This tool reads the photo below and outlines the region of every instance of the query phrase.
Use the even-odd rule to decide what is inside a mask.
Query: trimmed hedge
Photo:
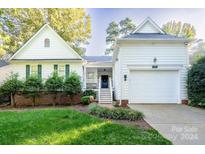
[[[67,94],[65,95],[69,95],[68,98],[72,100],[74,96],[81,94],[81,89],[82,89],[81,85],[80,76],[74,72],[71,72],[69,76],[64,80],[63,77],[59,77],[57,73],[54,72],[52,76],[48,78],[44,83],[36,74],[32,74],[29,78],[24,81],[18,80],[18,75],[16,74],[11,74],[11,75],[8,79],[4,81],[4,83],[0,85],[0,103],[3,101],[9,100],[13,100],[11,104],[15,105],[15,99],[14,97],[16,93],[20,94],[21,91],[22,95],[26,95],[32,98],[33,100],[33,105],[35,105],[36,98],[38,97],[39,93],[44,92],[52,93],[56,94],[56,96],[54,96],[54,99],[58,100],[57,99],[57,93],[61,92]],[[55,101],[57,102],[53,102],[54,105],[59,102]],[[8,99],[9,97],[11,98],[12,95],[12,99]],[[6,99],[5,100],[1,98],[8,98]],[[80,104],[80,100],[79,98],[79,102]]]
[[[143,118],[144,117],[143,113],[127,108],[114,108],[112,109],[100,106],[95,103],[93,103],[89,105],[88,109],[90,114],[94,115],[98,117],[110,119],[119,120],[131,120],[129,121],[139,120]]]
[[[195,64],[194,64],[188,72],[188,79],[187,83],[188,93],[189,103],[190,105],[199,106],[205,106],[205,57],[203,57]]]
[[[83,92],[83,96],[94,96],[92,97],[96,98],[96,92],[93,90],[86,90]]]
[[[88,105],[90,101],[90,96],[83,96],[81,99],[83,105]]]

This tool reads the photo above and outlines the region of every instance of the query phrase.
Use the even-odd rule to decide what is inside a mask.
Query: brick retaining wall
[[[67,95],[63,93],[58,93],[57,95],[56,102],[59,102],[56,104],[64,105],[79,104],[81,101],[81,95],[79,94],[75,95],[72,99]],[[40,92],[38,97],[36,97],[36,101],[35,105],[52,105],[54,102],[54,94],[45,92]],[[33,102],[32,97],[28,97],[28,95],[19,93],[15,95],[15,101],[16,107],[23,106],[32,106],[33,104]]]

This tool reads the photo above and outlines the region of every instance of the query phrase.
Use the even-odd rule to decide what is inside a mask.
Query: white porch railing
[[[99,77],[98,88],[98,101],[100,104],[100,95],[101,83],[101,76]]]
[[[97,83],[99,81],[96,79],[86,79],[86,83]]]
[[[111,77],[109,77],[109,81],[110,93],[112,103],[113,101],[113,93],[112,95],[113,90],[112,81]]]

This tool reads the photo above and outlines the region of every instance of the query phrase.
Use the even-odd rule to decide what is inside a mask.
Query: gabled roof
[[[77,58],[78,58],[82,60],[82,57],[68,45],[62,37],[58,34],[57,33],[53,28],[51,28],[49,24],[46,24],[42,26],[25,44],[23,44],[21,48],[17,50],[13,56],[12,55],[10,59],[9,60],[9,61],[15,58],[26,46],[40,34],[45,28],[49,28],[56,36],[57,37],[61,40],[61,42],[65,44],[69,50],[77,56]]]
[[[112,56],[85,56],[83,57],[86,61],[91,62],[112,62]]]
[[[165,33],[153,20],[149,17],[147,17],[136,29],[134,32],[128,35],[122,37],[117,40],[120,41],[127,40],[131,40],[148,41],[185,41],[183,42],[187,41],[187,39],[183,37],[176,36],[168,34]],[[147,23],[151,24],[151,26],[157,31],[155,32],[151,32],[153,33],[148,32],[144,33],[145,32],[140,32],[141,29],[147,24],[149,24]]]
[[[158,32],[163,34],[164,32],[153,20],[149,17],[148,17],[139,25],[138,25],[136,29],[133,33],[137,33],[142,27],[143,29],[143,27],[145,24],[150,23]]]
[[[182,41],[187,40],[183,37],[181,37],[168,34],[156,33],[132,33],[132,34],[125,36],[118,40],[142,40],[143,40],[147,41],[145,40],[168,40],[172,41],[170,40]]]
[[[148,17],[138,26],[134,32],[128,35],[122,37],[118,39],[117,40],[117,41],[114,53],[113,54],[113,62],[117,61],[116,60],[116,58],[119,52],[119,44],[120,42],[129,41],[139,41],[143,42],[148,41],[161,41],[174,42],[187,43],[191,40],[187,40],[186,38],[172,35],[168,34],[165,33],[152,19]],[[153,26],[156,31],[157,32],[152,33],[148,32],[144,33],[141,31],[140,30],[145,24],[149,24],[148,23],[152,25],[150,26]]]

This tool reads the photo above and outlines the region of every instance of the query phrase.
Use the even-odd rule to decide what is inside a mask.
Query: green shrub
[[[82,104],[87,105],[89,104],[90,100],[90,96],[84,96],[81,98]]]
[[[88,109],[90,114],[94,115],[98,117],[111,119],[118,120],[128,120],[132,121],[141,119],[143,118],[143,114],[142,113],[131,109],[123,108],[115,108],[111,109],[97,105],[96,103],[93,103],[89,105]]]
[[[205,57],[203,57],[195,64],[194,64],[188,72],[187,89],[188,87],[188,96],[190,104],[191,105],[201,106],[205,106]]]
[[[73,72],[69,75],[70,76],[66,78],[64,83],[64,87],[63,87],[66,94],[68,94],[71,98],[75,95],[79,93],[81,93],[81,88],[82,90],[81,85],[80,76],[77,74]]]
[[[83,92],[83,96],[94,96],[92,97],[96,98],[96,91],[92,90],[86,90]]]
[[[36,98],[38,96],[40,91],[42,90],[43,86],[42,81],[38,76],[34,75],[31,76],[25,81],[24,86],[24,93],[28,95],[30,97],[32,97],[33,101],[33,106],[35,106]]]
[[[46,80],[45,85],[46,90],[54,94],[54,98],[52,99],[54,99],[53,103],[54,107],[55,105],[57,102],[56,102],[58,91],[61,91],[63,86],[63,77],[57,76],[59,75],[55,72],[54,71],[53,75]]]
[[[14,94],[15,96],[16,92],[23,88],[23,82],[19,80],[18,79],[18,74],[11,74],[7,80],[1,85],[0,90],[0,94],[2,97],[6,96],[10,96],[11,98],[11,105],[14,106],[15,106],[15,99]]]

